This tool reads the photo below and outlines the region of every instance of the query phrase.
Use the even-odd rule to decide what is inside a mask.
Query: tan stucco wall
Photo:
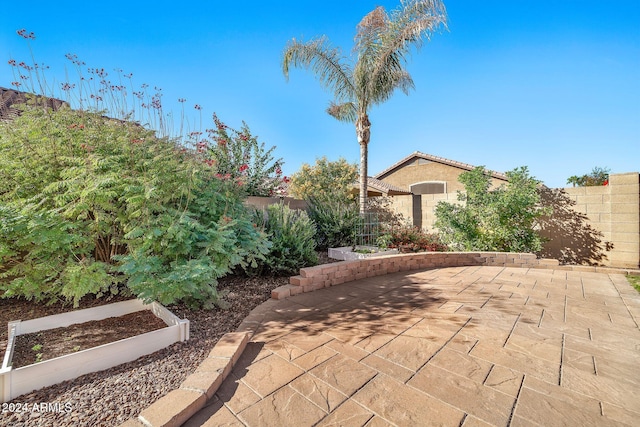
[[[447,184],[446,188],[448,193],[454,193],[459,190],[464,190],[464,186],[457,180],[460,174],[466,172],[466,170],[452,166],[432,161],[425,164],[412,164],[399,168],[379,179],[393,185],[408,189],[413,184],[429,181],[445,181]],[[506,182],[492,177],[492,183],[497,186]]]

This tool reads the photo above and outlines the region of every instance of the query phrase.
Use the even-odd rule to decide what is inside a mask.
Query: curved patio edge
[[[206,405],[207,401],[214,395],[223,381],[228,375],[243,352],[253,332],[232,332],[224,335],[215,345],[207,357],[192,374],[185,379],[179,388],[170,392],[142,411],[138,417],[130,419],[119,426],[121,427],[179,427]]]
[[[299,294],[366,278],[402,271],[463,266],[487,266],[532,268],[640,275],[640,270],[592,266],[562,265],[555,259],[538,259],[534,254],[524,253],[482,252],[424,252],[422,253],[400,254],[357,260],[344,261],[304,268],[300,269],[300,275],[291,277],[290,284],[272,290],[272,299],[268,300],[257,307],[245,318],[235,332],[225,334],[218,342],[193,374],[189,375],[179,388],[170,392],[141,412],[139,416],[123,423],[119,427],[179,427],[206,405],[207,401],[215,394],[223,381],[231,371],[264,317],[271,309],[276,300]]]
[[[467,266],[488,266],[532,268],[627,274],[640,274],[638,270],[598,266],[561,265],[557,259],[538,259],[533,253],[481,252],[420,252],[418,253],[400,254],[355,260],[344,261],[304,268],[300,269],[300,275],[291,277],[289,284],[277,288],[272,291],[272,299],[281,299],[300,294],[357,280],[396,272],[422,269]]]

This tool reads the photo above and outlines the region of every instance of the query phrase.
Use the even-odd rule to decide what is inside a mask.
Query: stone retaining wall
[[[272,292],[272,299],[281,299],[295,295],[370,277],[378,276],[396,272],[423,269],[462,266],[494,266],[589,271],[600,272],[631,273],[629,271],[605,267],[559,265],[558,261],[554,259],[538,259],[535,254],[523,253],[479,252],[425,252],[421,253],[400,254],[357,260],[344,261],[299,269],[301,274],[290,278],[290,284],[276,288]]]

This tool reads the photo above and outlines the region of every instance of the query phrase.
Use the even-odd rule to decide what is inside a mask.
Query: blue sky
[[[449,31],[438,34],[411,57],[408,67],[417,87],[408,97],[401,93],[371,111],[372,133],[369,149],[369,175],[374,175],[416,150],[502,172],[524,165],[549,187],[563,187],[568,176],[586,174],[595,166],[610,168],[613,173],[640,171],[640,1],[634,0],[537,0],[444,0],[449,14]],[[49,65],[48,79],[64,80],[67,53],[74,53],[92,67],[132,71],[135,83],[162,87],[165,111],[180,112],[179,98],[185,98],[188,114],[195,103],[203,106],[204,127],[210,127],[213,111],[231,127],[240,127],[242,121],[284,160],[284,173],[291,174],[321,156],[358,163],[359,153],[353,125],[337,122],[324,112],[331,96],[305,70],[294,70],[287,84],[281,72],[281,53],[288,40],[326,35],[349,55],[356,25],[367,12],[379,5],[391,11],[399,1],[248,2],[186,1],[124,2],[30,1],[0,22],[0,86],[9,87],[13,78],[7,59],[29,60],[29,50],[15,30],[24,28],[37,34],[32,46],[37,62]]]

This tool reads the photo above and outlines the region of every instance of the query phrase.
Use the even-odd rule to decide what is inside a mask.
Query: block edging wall
[[[491,266],[548,269],[611,273],[632,274],[638,274],[637,270],[590,266],[574,265],[560,265],[557,259],[538,259],[535,254],[527,253],[485,252],[422,252],[416,253],[391,255],[365,259],[344,261],[310,267],[302,268],[299,275],[290,277],[289,285],[280,286],[272,291],[271,298],[277,300],[353,281],[397,272],[423,269],[465,266]]]

